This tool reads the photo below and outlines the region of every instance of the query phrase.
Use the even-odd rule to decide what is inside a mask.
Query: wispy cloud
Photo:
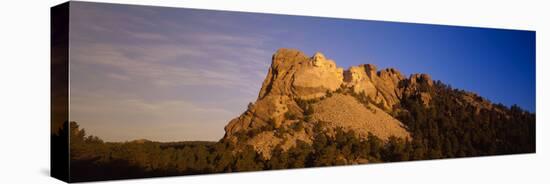
[[[99,69],[105,67],[118,71],[115,78],[122,79],[138,79],[151,84],[160,84],[173,86],[182,85],[191,85],[196,86],[205,85],[209,85],[232,88],[245,88],[258,81],[257,76],[267,70],[267,62],[261,62],[260,57],[254,57],[255,49],[243,49],[218,48],[216,53],[209,53],[214,51],[197,49],[186,45],[178,45],[160,44],[135,46],[131,45],[101,44],[85,44],[71,50],[71,57],[72,65],[82,65],[95,66]],[[234,52],[239,52],[242,56],[242,60],[235,56]],[[252,57],[255,59],[250,59],[245,57]],[[113,77],[116,74],[108,74]]]
[[[231,31],[226,28],[238,26],[230,23],[192,14],[166,17],[163,12],[148,8],[139,8],[121,9],[92,6],[76,6],[80,11],[74,11],[71,21],[71,118],[79,122],[86,128],[108,140],[116,141],[143,138],[168,141],[205,139],[212,140],[220,138],[223,134],[223,127],[230,119],[239,115],[250,101],[255,100],[269,64],[272,51],[262,46],[270,41],[269,36]],[[195,132],[208,132],[199,135]]]

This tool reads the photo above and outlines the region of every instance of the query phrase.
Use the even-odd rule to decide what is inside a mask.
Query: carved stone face
[[[317,67],[321,67],[323,64],[323,60],[324,62],[325,58],[321,53],[317,53],[313,56],[312,60],[313,66]]]

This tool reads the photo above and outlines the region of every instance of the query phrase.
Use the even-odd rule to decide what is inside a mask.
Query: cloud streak
[[[154,8],[133,8],[121,10],[116,8],[98,6],[90,4],[77,4],[71,20],[71,102],[71,119],[77,121],[92,134],[97,135],[109,141],[123,141],[142,138],[163,141],[196,140],[218,140],[223,134],[223,127],[227,122],[241,113],[248,102],[255,100],[269,64],[272,51],[263,47],[265,43],[270,41],[266,35],[239,34],[219,29],[206,29],[225,26],[221,22],[199,17],[191,18],[166,17]]]

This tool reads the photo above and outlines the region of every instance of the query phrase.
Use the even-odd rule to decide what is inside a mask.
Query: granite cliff
[[[393,68],[378,70],[376,66],[369,64],[355,66],[345,69],[338,67],[335,62],[321,53],[316,53],[310,57],[298,50],[282,48],[273,55],[271,64],[256,101],[250,104],[244,113],[227,124],[225,128],[225,135],[223,139],[241,145],[250,145],[265,157],[269,158],[272,150],[279,145],[284,150],[294,147],[299,140],[310,144],[314,138],[313,130],[320,129],[326,134],[332,136],[335,129],[341,129],[355,134],[361,139],[366,139],[370,133],[386,141],[391,136],[410,140],[411,136],[405,125],[393,116],[402,110],[399,106],[402,99],[410,97],[417,97],[425,106],[429,106],[432,96],[420,89],[432,86],[434,83],[428,74],[413,74],[408,77],[403,76],[399,71]],[[486,103],[479,103],[481,108],[491,108],[482,105]],[[246,134],[246,138],[238,138]]]

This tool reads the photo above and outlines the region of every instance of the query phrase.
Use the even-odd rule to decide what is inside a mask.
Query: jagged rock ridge
[[[369,132],[385,140],[391,136],[408,139],[410,135],[405,126],[389,114],[400,109],[395,107],[403,98],[411,96],[418,96],[424,105],[428,106],[431,99],[430,95],[418,89],[422,86],[432,86],[433,82],[430,76],[426,74],[413,74],[406,78],[398,70],[391,68],[379,70],[372,64],[353,66],[346,70],[337,66],[335,62],[327,58],[321,53],[316,53],[311,57],[306,56],[302,51],[282,48],[273,55],[271,66],[263,83],[256,102],[249,104],[248,109],[240,116],[230,121],[225,128],[226,133],[223,139],[238,143],[242,145],[251,145],[265,157],[269,157],[271,151],[277,146],[288,149],[295,145],[297,141],[311,143],[313,138],[312,129],[321,123],[327,134],[336,128],[341,128],[355,133],[364,140]],[[247,133],[251,136],[244,140],[238,139],[238,133]],[[298,123],[303,129],[286,131],[291,127],[295,127]],[[357,98],[367,99],[369,103],[361,105]],[[304,106],[304,101],[309,101],[310,105]]]

